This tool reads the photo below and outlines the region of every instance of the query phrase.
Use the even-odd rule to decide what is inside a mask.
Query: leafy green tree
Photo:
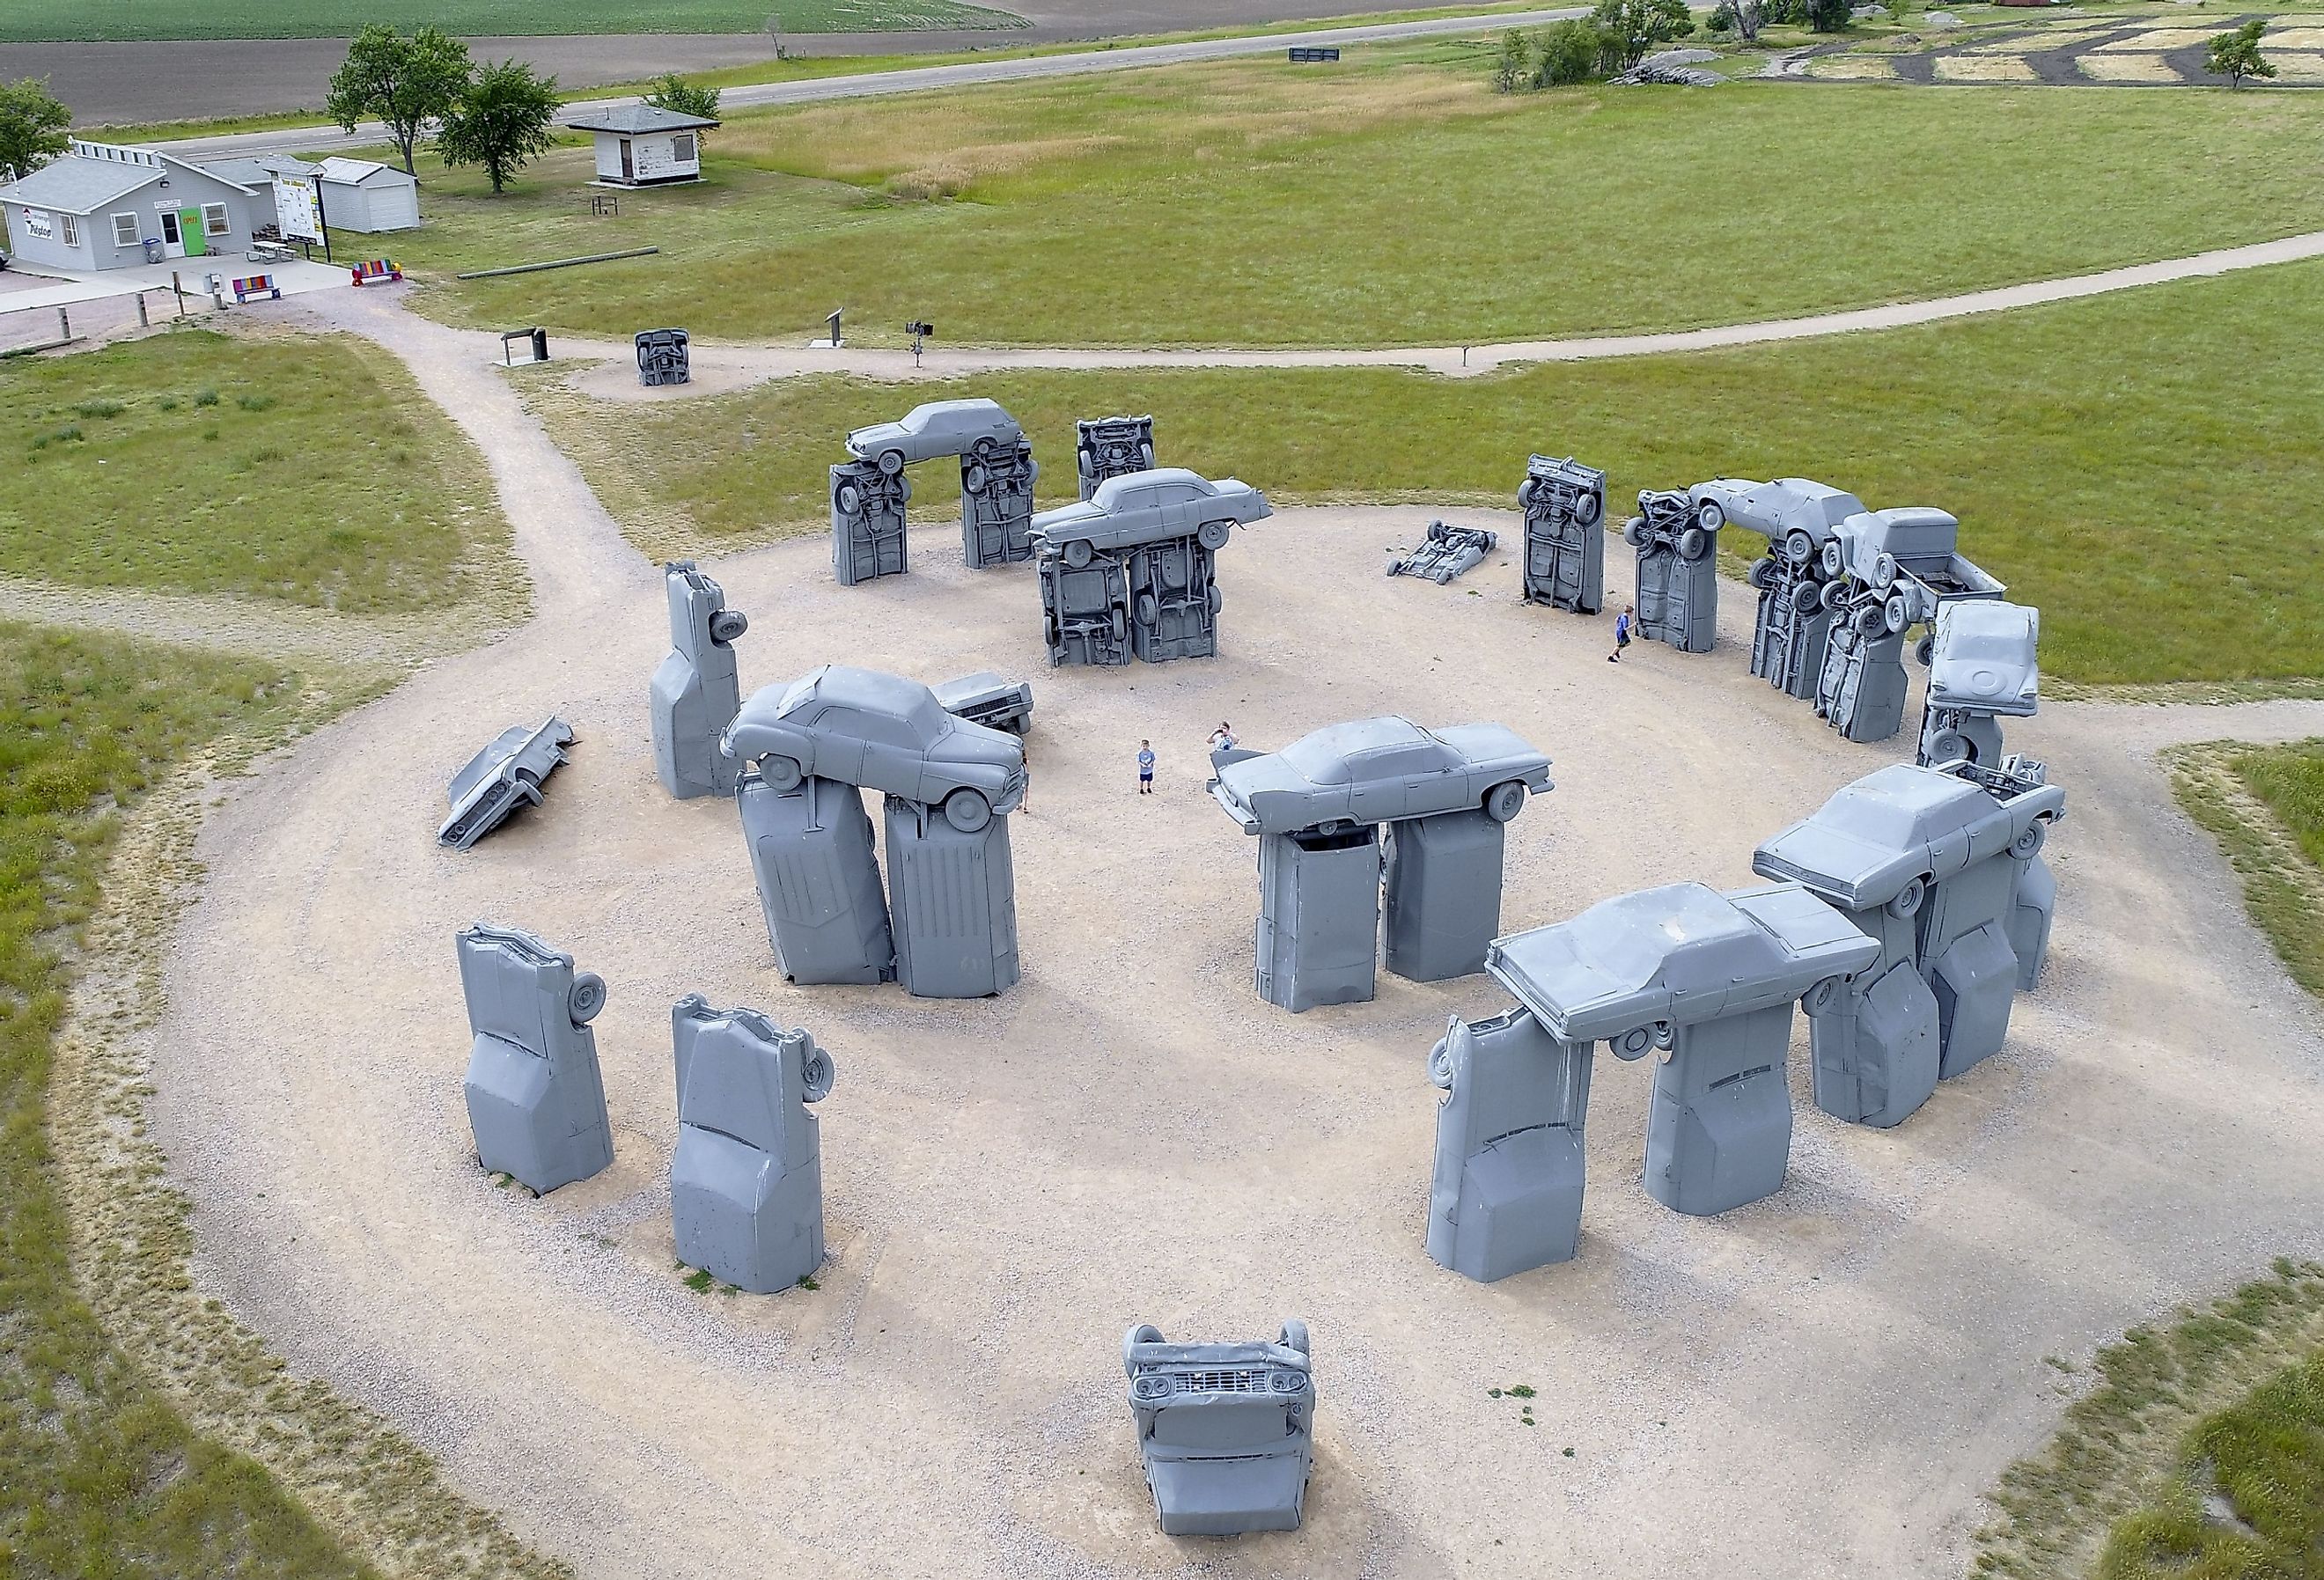
[[[1494,82],[1496,91],[1506,94],[1520,91],[1534,85],[1535,67],[1531,47],[1525,34],[1517,29],[1508,29],[1501,36],[1495,65]]]
[[[13,84],[0,83],[0,170],[9,180],[18,179],[65,152],[69,143],[70,113],[67,107],[47,91],[46,79],[25,78]]]
[[[1564,86],[1586,82],[1595,77],[1604,46],[1604,37],[1598,26],[1578,19],[1567,19],[1553,23],[1539,33],[1535,80],[1537,86]]]
[[[652,90],[641,97],[644,104],[671,112],[709,119],[717,118],[721,93],[715,87],[689,85],[677,73],[671,72],[659,79]]]
[[[2270,79],[2277,75],[2277,68],[2262,54],[2259,45],[2268,19],[2255,16],[2229,32],[2216,36],[2209,43],[2205,68],[2212,74],[2228,76],[2232,88],[2239,88],[2246,76]]]
[[[1812,31],[1821,32],[1843,32],[1850,23],[1853,0],[1806,0],[1807,23]]]
[[[481,68],[456,102],[442,115],[435,148],[447,165],[482,164],[497,195],[515,171],[554,146],[553,117],[561,102],[554,79],[537,74],[529,65],[509,60]]]
[[[1604,36],[1606,58],[1622,70],[1635,65],[1655,46],[1693,32],[1695,26],[1685,0],[1598,0],[1591,19]]]
[[[346,58],[330,80],[326,109],[346,131],[352,132],[360,119],[375,118],[383,122],[401,155],[407,173],[416,174],[413,151],[429,125],[440,121],[466,88],[475,69],[465,42],[431,27],[423,27],[407,38],[390,26],[374,23],[364,26],[352,42]]]

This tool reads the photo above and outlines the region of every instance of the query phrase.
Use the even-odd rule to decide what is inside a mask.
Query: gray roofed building
[[[0,216],[5,216],[11,255],[28,266],[99,271],[166,258],[233,254],[247,248],[255,231],[275,221],[271,179],[254,184],[150,148],[75,139],[65,154],[0,189]]]
[[[694,115],[640,103],[620,106],[567,122],[573,129],[629,135],[693,129],[714,128],[722,124],[715,118]]]
[[[700,180],[700,132],[721,125],[716,119],[678,113],[643,104],[629,104],[586,115],[568,125],[594,134],[596,179],[599,184],[636,187]]]

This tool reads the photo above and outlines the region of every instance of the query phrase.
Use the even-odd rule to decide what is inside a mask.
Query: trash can
[[[545,362],[549,359],[548,338],[545,328],[536,328],[531,330],[531,340],[533,358],[537,362]]]
[[[157,264],[164,261],[164,244],[159,237],[143,238],[142,245],[145,263]]]

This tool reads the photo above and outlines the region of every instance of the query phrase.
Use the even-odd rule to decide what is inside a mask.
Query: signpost
[[[309,176],[277,176],[272,183],[279,225],[284,239],[322,244],[327,262],[331,261],[330,242],[319,179]]]

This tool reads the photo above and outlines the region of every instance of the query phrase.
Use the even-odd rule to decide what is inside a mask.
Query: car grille
[[[1232,1393],[1265,1393],[1268,1391],[1268,1371],[1261,1369],[1213,1369],[1177,1373],[1174,1379],[1177,1389],[1184,1391]]]

